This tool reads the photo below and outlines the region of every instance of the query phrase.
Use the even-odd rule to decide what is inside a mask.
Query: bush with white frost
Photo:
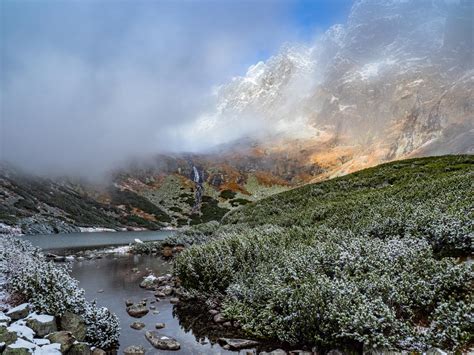
[[[104,348],[112,347],[118,344],[119,328],[118,318],[106,308],[99,307],[94,303],[90,303],[85,299],[84,292],[78,285],[78,281],[70,276],[66,267],[59,266],[47,261],[39,249],[32,247],[29,243],[13,237],[0,237],[0,272],[7,276],[7,287],[11,293],[20,295],[30,303],[37,312],[61,316],[67,311],[81,315],[86,323],[87,331],[87,340],[93,345]]]

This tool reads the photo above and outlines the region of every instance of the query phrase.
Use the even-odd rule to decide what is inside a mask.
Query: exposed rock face
[[[165,335],[160,335],[158,332],[154,331],[147,331],[145,335],[148,341],[156,348],[162,350],[179,350],[180,348],[180,344],[174,339]]]
[[[0,220],[10,227],[1,230],[20,230],[24,233],[52,233],[78,231],[77,225],[93,227],[124,228],[156,228],[200,223],[221,219],[229,210],[300,184],[342,175],[387,161],[408,157],[445,154],[474,153],[474,67],[472,29],[473,1],[418,0],[411,1],[356,0],[346,24],[334,25],[314,43],[309,45],[287,45],[274,57],[251,66],[245,75],[221,86],[216,94],[214,108],[202,114],[190,133],[190,138],[210,136],[222,129],[230,134],[223,143],[207,154],[160,155],[124,166],[113,173],[107,187],[57,179],[53,180],[26,176],[5,165],[0,167]],[[235,132],[245,130],[245,139],[240,135],[232,136],[235,127]],[[227,199],[222,191],[231,191],[235,196]],[[170,250],[164,250],[165,257],[171,255]]]

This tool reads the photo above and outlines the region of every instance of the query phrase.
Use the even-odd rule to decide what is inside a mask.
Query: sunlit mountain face
[[[153,228],[168,225],[176,226],[198,223],[220,218],[231,209],[277,192],[307,183],[345,174],[388,161],[410,157],[474,152],[474,82],[472,24],[473,1],[443,1],[361,0],[355,2],[346,23],[334,25],[312,43],[283,45],[279,53],[266,60],[250,66],[244,76],[234,78],[215,89],[211,105],[197,115],[196,121],[180,128],[178,135],[184,149],[195,153],[153,154],[147,158],[140,157],[117,167],[99,184],[80,181],[73,177],[52,182],[94,202],[111,209],[103,212],[108,216],[103,223],[115,228],[126,226]],[[2,217],[16,215],[14,223],[29,221],[39,214],[48,221],[62,220],[59,229],[74,226],[79,222],[59,203],[53,215],[48,205],[56,203],[31,194],[30,199],[43,201],[38,210],[31,210],[17,203],[18,192],[13,187],[19,180],[4,172],[2,182],[4,204]],[[84,226],[100,224],[96,217],[81,222]]]

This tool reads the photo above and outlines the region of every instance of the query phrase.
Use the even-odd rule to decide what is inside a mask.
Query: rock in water
[[[143,304],[136,304],[126,308],[128,314],[133,317],[138,318],[140,318],[146,315],[149,311],[149,309]]]
[[[165,335],[160,335],[158,332],[154,331],[147,331],[145,335],[148,341],[156,348],[162,350],[179,350],[180,348],[180,344],[173,338],[169,337]]]
[[[145,326],[145,324],[141,322],[134,322],[129,326],[133,329],[140,330],[144,328]]]
[[[43,337],[46,335],[57,331],[56,320],[54,316],[46,315],[38,315],[33,312],[26,320],[26,325],[30,328],[35,332],[37,337]]]
[[[28,303],[25,303],[9,310],[6,314],[9,317],[14,321],[17,320],[24,318],[28,315],[30,311],[30,307]]]
[[[78,342],[84,341],[86,334],[86,325],[82,317],[76,314],[70,312],[66,312],[60,319],[60,326],[62,330],[68,331],[72,333],[72,334]]]
[[[65,353],[69,350],[76,340],[72,333],[68,331],[61,331],[57,332],[51,333],[45,337],[49,340],[53,343],[57,343],[61,344],[61,353]]]
[[[91,355],[91,349],[89,344],[82,342],[75,342],[70,349],[67,354],[70,355]]]
[[[124,355],[144,355],[146,351],[144,347],[142,346],[130,346],[124,349]]]
[[[233,350],[237,350],[254,347],[255,346],[259,344],[257,341],[244,339],[221,338],[220,338],[219,337],[219,342],[222,346],[222,344],[227,345]]]
[[[160,329],[165,328],[165,323],[156,323],[155,326],[156,329]]]

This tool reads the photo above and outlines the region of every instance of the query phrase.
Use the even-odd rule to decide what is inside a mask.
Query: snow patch
[[[36,312],[32,313],[26,318],[28,319],[32,319],[36,320],[41,323],[46,323],[51,322],[54,320],[54,316],[41,314],[37,314]]]

